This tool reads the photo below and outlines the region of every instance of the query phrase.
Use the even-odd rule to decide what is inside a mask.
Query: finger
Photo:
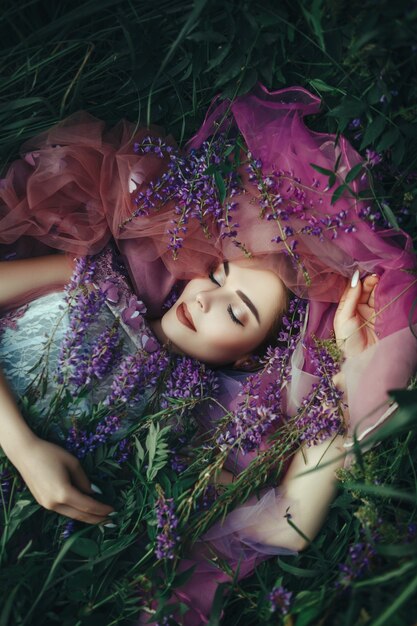
[[[374,293],[379,281],[379,277],[371,275],[366,277],[363,282],[363,286],[361,298],[361,303],[365,303],[367,302],[370,306],[374,307]]]
[[[112,506],[102,503],[87,495],[82,493],[75,487],[69,486],[66,491],[65,502],[61,502],[60,504],[68,505],[80,511],[81,512],[98,516],[104,517],[114,510]]]
[[[366,304],[359,304],[357,309],[360,316],[364,321],[367,325],[374,325],[375,323],[376,316],[375,311],[372,307],[370,307]]]
[[[362,289],[362,284],[359,280],[355,287],[347,286],[343,294],[338,306],[337,313],[338,321],[342,323],[351,319],[356,315],[356,310],[361,297]]]
[[[90,495],[94,493],[94,491],[91,486],[91,482],[80,464],[77,464],[71,471],[71,477],[73,484],[77,487],[82,491]]]
[[[106,520],[106,518],[102,516],[97,516],[92,514],[88,514],[70,506],[64,504],[60,504],[54,507],[55,512],[65,516],[85,523],[94,524],[99,524]]]

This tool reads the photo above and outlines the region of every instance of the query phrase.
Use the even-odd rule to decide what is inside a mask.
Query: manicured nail
[[[114,517],[118,515],[118,511],[113,511],[109,513],[108,516],[109,517]]]
[[[104,527],[112,529],[117,527],[117,525],[113,523],[107,523],[103,525],[105,526]]]
[[[351,288],[355,288],[357,285],[359,281],[359,271],[357,268],[354,273],[351,280]]]
[[[102,495],[103,495],[103,493],[101,489],[97,486],[95,484],[91,483],[91,490],[95,493]]]

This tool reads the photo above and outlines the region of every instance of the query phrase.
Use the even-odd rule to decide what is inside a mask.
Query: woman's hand
[[[93,493],[90,482],[76,457],[59,446],[36,437],[35,436],[29,450],[25,451],[14,463],[37,502],[45,508],[74,519],[91,524],[97,524],[106,520],[106,516],[114,510],[111,506],[101,503],[88,495]]]
[[[353,288],[350,283],[344,291],[334,318],[334,329],[337,343],[346,358],[358,355],[371,345],[375,344],[378,340],[375,330],[375,316],[376,318],[374,297],[379,279],[377,276],[372,275],[367,277],[362,281],[358,280],[357,284]]]

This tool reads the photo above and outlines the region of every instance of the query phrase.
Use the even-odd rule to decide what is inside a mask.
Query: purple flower
[[[374,547],[367,541],[362,541],[350,546],[347,559],[345,563],[339,565],[339,577],[336,583],[336,587],[347,589],[353,581],[364,576],[369,571],[376,554]]]
[[[155,154],[160,157],[166,156],[168,160],[168,168],[157,182],[151,181],[143,191],[140,187],[133,192],[133,202],[136,207],[132,217],[125,221],[123,225],[135,217],[145,216],[171,202],[172,206],[172,216],[167,232],[169,239],[168,247],[175,258],[182,247],[190,220],[196,220],[206,232],[209,222],[217,224],[220,231],[220,237],[235,237],[237,225],[234,220],[234,215],[238,207],[237,203],[226,199],[237,194],[239,189],[237,173],[230,168],[221,168],[221,164],[227,160],[227,155],[234,149],[234,144],[227,139],[224,134],[220,134],[215,138],[204,142],[198,150],[193,149],[187,154],[182,154],[176,149],[163,143],[161,139],[148,137],[134,146],[135,152],[143,154]]]
[[[173,498],[166,499],[161,493],[155,505],[157,522],[157,530],[155,554],[157,559],[174,559],[174,550],[178,541],[180,539],[176,531],[178,524],[178,520],[175,514],[175,508]]]
[[[298,413],[296,425],[300,432],[300,440],[306,442],[308,446],[316,444],[344,431],[345,426],[343,420],[343,408],[342,404],[343,392],[337,388],[333,382],[332,378],[339,370],[339,365],[324,346],[313,346],[309,345],[307,351],[314,369],[314,374],[319,377],[319,381],[313,385],[310,392],[302,401]]]
[[[382,155],[371,149],[366,149],[365,154],[366,152],[366,160],[367,158],[366,164],[370,167],[372,168],[379,164],[383,159]]]
[[[84,429],[80,430],[75,426],[71,428],[67,437],[66,444],[67,449],[76,454],[77,458],[82,458],[86,456],[86,454],[95,450],[98,446],[107,442],[110,438],[120,427],[120,418],[117,416],[111,415],[113,416],[108,416],[98,423],[95,432],[87,433]]]
[[[73,533],[74,532],[75,524],[74,520],[71,519],[66,523],[64,528],[61,534],[61,538],[65,540],[69,538]]]
[[[288,591],[282,586],[278,586],[273,588],[271,592],[269,593],[268,598],[271,604],[271,612],[279,611],[282,615],[286,615],[288,613],[291,602],[292,596],[292,592]]]
[[[170,399],[182,400],[198,400],[211,395],[218,389],[218,381],[215,373],[204,364],[189,357],[184,356],[176,358],[170,375],[167,379],[161,398],[161,404],[162,408],[168,408]]]
[[[261,370],[249,376],[243,384],[239,396],[241,400],[236,409],[232,414],[225,431],[221,432],[217,439],[217,444],[222,448],[238,445],[240,451],[245,454],[259,448],[263,436],[269,432],[283,416],[282,409],[282,389],[290,380],[291,376],[290,357],[297,343],[302,326],[306,308],[306,303],[295,297],[291,302],[287,315],[283,316],[282,326],[278,339],[281,345],[275,348],[268,347],[264,358],[260,360]],[[271,381],[265,386],[263,381],[265,373],[271,376]]]
[[[57,380],[61,385],[66,381],[76,386],[83,385],[88,376],[89,351],[85,341],[88,329],[97,316],[105,301],[105,295],[101,290],[94,287],[93,281],[95,262],[88,257],[81,257],[77,261],[73,275],[70,282],[66,287],[70,321],[68,329],[62,342],[58,359],[57,372]]]
[[[147,388],[154,387],[159,378],[167,368],[169,361],[168,357],[164,350],[160,349],[150,354],[144,350],[138,350],[135,354],[126,356],[121,362],[117,372],[112,381],[110,393],[104,401],[105,405],[110,406],[121,403],[124,404],[137,402],[144,393]]]

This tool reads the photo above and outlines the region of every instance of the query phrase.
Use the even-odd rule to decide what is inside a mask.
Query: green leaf
[[[345,95],[345,92],[337,87],[330,85],[329,85],[322,80],[317,78],[318,79],[312,79],[308,81],[310,86],[320,92],[327,93],[339,93]]]
[[[395,229],[399,230],[401,228],[400,227],[396,218],[396,217],[391,208],[387,203],[382,201],[380,204],[380,206],[385,218]]]
[[[388,625],[392,623],[391,619],[393,615],[398,615],[398,612],[402,605],[410,598],[415,597],[417,590],[417,576],[415,576],[410,582],[395,599],[391,599],[391,604],[381,613],[377,619],[372,622],[372,626],[383,626]]]
[[[332,176],[334,173],[334,171],[327,169],[312,163],[310,163],[310,166],[314,168],[317,171],[327,176]]]
[[[346,481],[343,486],[353,492],[354,491],[384,499],[392,499],[410,502],[415,504],[416,500],[415,494],[411,494],[394,488],[389,486],[368,484],[350,481]]]
[[[221,615],[224,607],[225,591],[230,588],[230,583],[220,583],[217,587],[215,595],[211,606],[210,613],[210,618],[207,626],[219,626],[220,622]]]
[[[334,192],[331,199],[331,203],[332,205],[336,203],[338,199],[342,196],[343,192],[348,189],[347,185],[343,184],[339,186],[338,186]]]
[[[383,134],[376,148],[377,152],[380,152],[388,148],[394,144],[400,137],[399,131],[395,126]]]
[[[217,169],[214,173],[214,177],[218,191],[219,195],[219,199],[221,203],[223,203],[225,199],[226,195],[226,188],[223,177],[222,176],[218,170]]]
[[[99,548],[97,543],[90,539],[81,537],[76,540],[71,547],[71,551],[78,555],[86,558],[96,556],[99,552]]]
[[[368,125],[366,129],[360,146],[360,150],[362,150],[366,147],[374,142],[381,134],[384,130],[386,125],[386,118],[382,116],[378,116]]]
[[[317,625],[317,618],[322,612],[321,606],[316,606],[314,607],[309,607],[304,609],[301,614],[297,617],[296,626],[309,626],[312,624]]]
[[[311,569],[311,570],[294,566],[286,562],[279,558],[278,557],[278,562],[281,569],[286,572],[298,577],[310,578],[314,578],[321,574],[320,570],[315,570]]]
[[[345,182],[348,183],[352,182],[359,174],[363,168],[363,163],[359,163],[353,167],[348,173],[345,178]]]

